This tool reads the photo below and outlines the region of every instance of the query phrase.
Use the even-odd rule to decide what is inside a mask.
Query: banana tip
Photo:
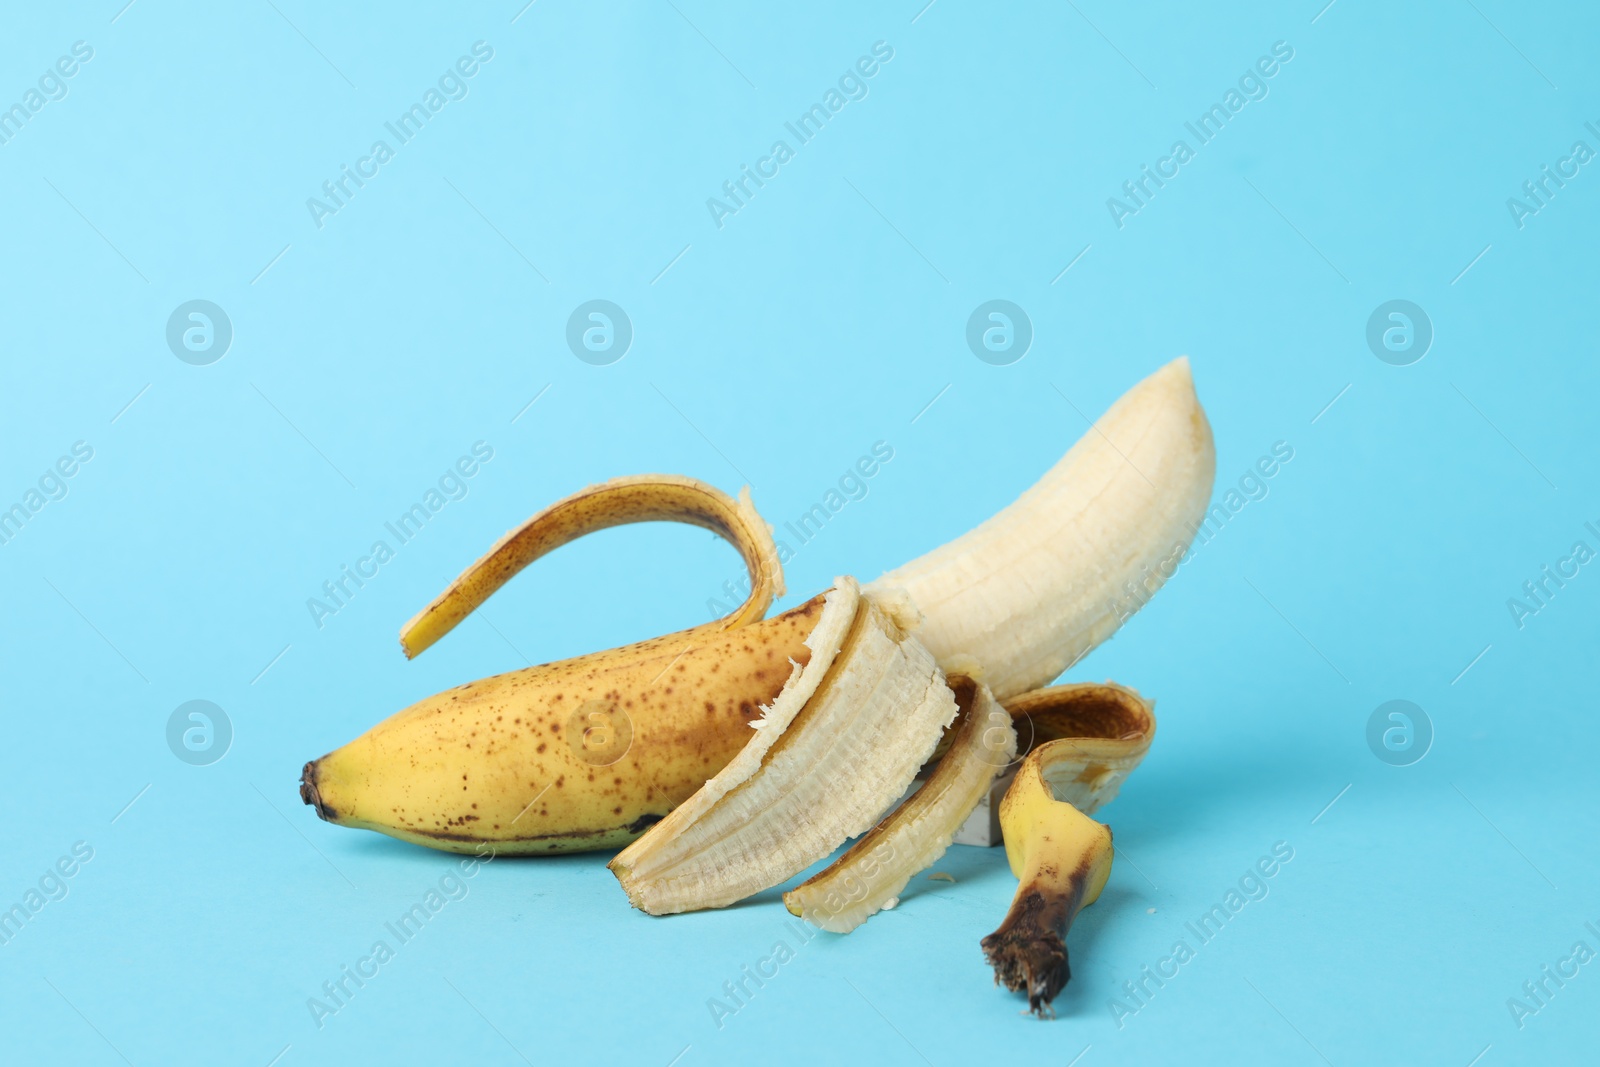
[[[1193,376],[1191,364],[1188,355],[1182,355],[1172,360],[1157,371],[1155,375],[1174,378],[1186,383],[1193,389]]]
[[[337,813],[323,802],[318,789],[317,780],[318,774],[317,761],[306,762],[303,768],[299,791],[303,803],[314,808],[319,818],[331,822],[336,821]]]

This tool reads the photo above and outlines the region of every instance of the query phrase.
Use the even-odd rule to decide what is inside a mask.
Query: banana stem
[[[1019,887],[1006,917],[996,931],[981,940],[981,948],[995,972],[996,983],[1027,995],[1031,1012],[1040,1017],[1054,1013],[1050,1003],[1071,978],[1065,938],[1080,909],[1096,900],[1109,875],[1113,854],[1111,830],[1066,804],[1052,799],[1031,755],[1006,798],[1008,803],[1021,785],[1021,807],[1053,809],[1032,815],[1031,842],[1024,855]]]
[[[996,982],[1028,996],[1030,1010],[1040,1017],[1054,1014],[1050,1003],[1071,978],[1065,937],[1078,913],[1098,898],[1109,876],[1114,853],[1111,831],[1088,815],[1114,797],[1123,779],[1141,761],[1155,734],[1154,706],[1130,689],[1109,683],[1062,685],[1028,693],[1007,702],[1014,719],[1030,719],[1032,746],[1001,804],[1000,816],[1008,860],[1020,883],[1008,913],[998,929],[981,941],[981,949],[994,969]]]

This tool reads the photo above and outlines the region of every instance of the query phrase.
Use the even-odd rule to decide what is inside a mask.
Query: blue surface
[[[1573,946],[1600,951],[1594,667],[1600,578],[1586,565],[1519,621],[1507,602],[1582,543],[1600,551],[1593,308],[1600,174],[1570,149],[1600,149],[1599,14],[1581,3],[1167,3],[803,5],[782,14],[692,0],[625,7],[511,0],[456,13],[341,11],[299,0],[212,5],[114,1],[12,7],[0,38],[0,104],[23,103],[0,148],[5,227],[0,505],[40,505],[0,549],[5,626],[0,900],[40,906],[0,949],[6,1061],[96,1063],[628,1062],[641,1064],[875,1062],[1482,1064],[1594,1062],[1600,970]],[[1106,893],[1072,931],[1073,981],[1044,1025],[992,984],[976,943],[1002,916],[1014,886],[999,850],[956,849],[893,910],[853,934],[799,942],[775,896],[725,912],[653,920],[630,910],[600,855],[490,864],[445,885],[453,898],[321,1027],[306,1004],[454,868],[447,856],[319,823],[295,794],[299,766],[417,698],[472,678],[697,623],[739,570],[733,554],[698,530],[643,526],[601,534],[532,569],[417,663],[398,655],[396,629],[511,524],[581,485],[626,472],[680,471],[753,494],[776,524],[805,512],[877,441],[895,456],[788,566],[790,604],[846,572],[869,578],[972,526],[1028,486],[1128,385],[1186,352],[1217,433],[1219,501],[1280,441],[1294,452],[1153,604],[1073,675],[1121,680],[1159,700],[1160,738],[1106,817],[1121,852]],[[352,600],[318,625],[307,605],[479,441],[494,454]],[[1024,359],[997,366],[967,348],[967,317],[990,299],[1023,307],[1034,335]],[[623,307],[634,332],[624,359],[598,366],[568,349],[568,316],[597,298]],[[190,766],[168,749],[168,719],[191,699],[222,707],[233,735],[221,761]],[[1368,745],[1368,718],[1391,699],[1423,708],[1433,736],[1422,760],[1395,767]],[[223,308],[233,334],[223,359],[195,366],[167,345],[168,317],[194,299]],[[1368,317],[1391,299],[1421,306],[1434,332],[1424,359],[1368,347]],[[1294,855],[1208,944],[1187,929],[1280,841]],[[786,129],[878,43],[891,51],[821,130],[802,145]],[[794,955],[719,1028],[707,1003],[782,940]],[[779,140],[793,155],[732,215],[706,203]],[[333,212],[306,206],[344,165],[373,175]],[[1194,956],[1136,1000],[1124,991],[1182,938]],[[1534,213],[1507,204],[1562,159],[1571,177]],[[403,144],[384,127],[438,86],[439,110]],[[1239,110],[1204,144],[1186,127],[1237,86]],[[1137,204],[1121,191],[1146,166],[1178,171]],[[1547,965],[1577,972],[1536,1002],[1523,989]]]

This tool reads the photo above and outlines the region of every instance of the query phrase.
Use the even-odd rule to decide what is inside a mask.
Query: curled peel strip
[[[753,507],[747,486],[736,500],[707,483],[678,475],[638,475],[613,479],[584,489],[544,509],[501,538],[485,555],[462,572],[446,589],[402,628],[400,641],[407,658],[413,658],[449,632],[518,572],[544,555],[587,534],[620,525],[653,521],[675,521],[699,526],[722,536],[741,553],[751,576],[751,593],[742,605],[723,618],[690,630],[686,634],[733,629],[761,619],[774,598],[784,594],[783,575],[770,529]]]

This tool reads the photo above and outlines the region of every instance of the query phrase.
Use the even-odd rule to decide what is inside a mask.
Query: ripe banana
[[[1019,747],[1011,721],[1028,721],[1026,758],[1000,809],[1009,861],[1021,884],[1005,922],[981,944],[1001,983],[1026,993],[1041,1016],[1069,976],[1064,938],[1073,919],[1104,887],[1112,856],[1109,830],[1088,818],[1143,756],[1155,729],[1151,707],[1130,690],[1111,685],[1040,688],[1106,638],[1172,575],[1202,517],[1214,474],[1213,440],[1184,359],[1160,369],[1121,398],[1031,490],[975,530],[861,588],[850,578],[776,618],[762,618],[784,584],[775,544],[745,491],[737,500],[690,478],[657,475],[615,479],[560,500],[506,535],[401,630],[401,649],[411,658],[440,639],[528,563],[588,532],[633,521],[682,521],[709,528],[737,547],[751,573],[750,597],[723,619],[647,641],[470,683],[422,700],[303,769],[300,795],[323,819],[446,850],[470,852],[486,841],[505,854],[565,852],[630,845],[609,864],[634,906],[654,914],[724,906],[785,881],[853,837],[866,833],[833,866],[784,895],[789,910],[826,929],[847,932],[893,901],[915,873],[944,853],[953,832]],[[923,789],[873,827],[936,748],[944,756]]]
[[[1032,719],[1036,741],[1001,803],[1000,816],[1009,864],[1020,883],[1009,912],[998,929],[980,942],[999,984],[1028,996],[1030,1010],[1042,1017],[1070,976],[1065,936],[1078,911],[1097,900],[1109,876],[1113,855],[1111,831],[1088,816],[1115,796],[1119,786],[1148,750],[1156,729],[1152,704],[1122,686],[1079,684],[1042,689],[1012,702],[1011,713]]]

